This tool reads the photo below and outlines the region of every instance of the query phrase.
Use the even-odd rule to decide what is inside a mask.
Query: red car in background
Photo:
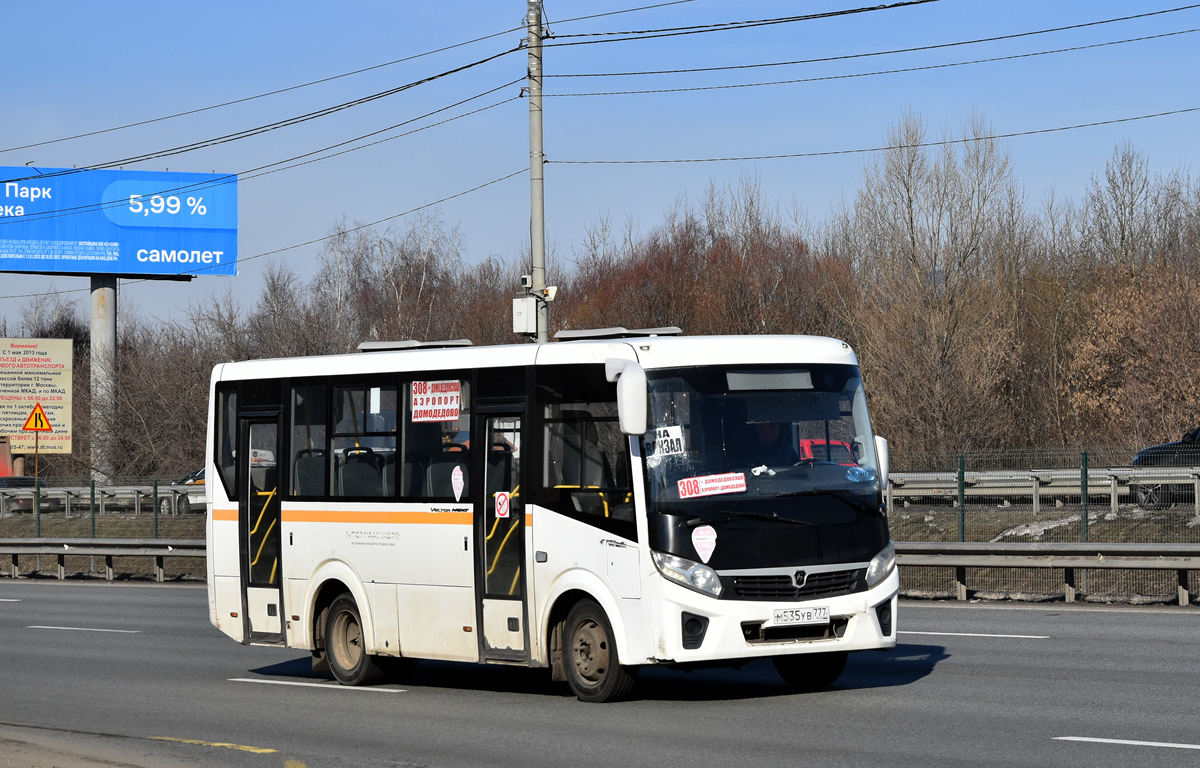
[[[857,466],[851,445],[847,442],[836,440],[827,441],[823,439],[800,439],[798,443],[799,456],[801,461],[815,461],[830,462],[850,466]]]

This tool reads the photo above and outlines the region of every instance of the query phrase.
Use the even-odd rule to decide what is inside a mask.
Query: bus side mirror
[[[608,381],[617,383],[617,399],[619,427],[623,434],[633,436],[646,434],[648,425],[647,412],[648,406],[647,379],[644,371],[638,363],[630,360],[609,358],[605,362],[606,377]]]
[[[887,440],[877,435],[874,438],[880,489],[886,489],[890,470],[890,464],[888,446]]]

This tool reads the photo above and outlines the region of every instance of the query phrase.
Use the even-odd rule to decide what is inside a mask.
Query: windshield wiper
[[[831,496],[844,502],[856,509],[881,514],[879,507],[863,500],[859,495],[846,489],[832,488],[821,488],[802,491],[778,494],[774,498],[782,498],[812,496]]]
[[[721,510],[722,514],[729,516],[770,521],[787,523],[806,526],[812,526],[810,522],[780,516],[777,514],[765,514],[749,512],[742,512],[726,510]],[[687,521],[688,528],[693,528],[698,525],[710,523],[715,521],[714,519],[696,518],[692,518]]]

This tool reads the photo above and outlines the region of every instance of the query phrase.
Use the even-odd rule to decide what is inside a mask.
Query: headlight
[[[849,468],[846,472],[846,479],[851,482],[858,483],[874,482],[877,478],[877,473],[875,469],[871,467],[859,466]]]
[[[722,589],[719,577],[713,569],[706,565],[698,563],[673,555],[652,551],[652,557],[657,568],[664,576],[693,590],[716,597],[720,596]]]
[[[870,561],[866,576],[867,588],[872,588],[888,577],[894,569],[896,564],[896,555],[894,543],[889,541],[888,545]]]

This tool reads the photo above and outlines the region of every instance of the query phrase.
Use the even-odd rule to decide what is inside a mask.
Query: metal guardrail
[[[966,497],[1031,497],[1036,512],[1043,497],[1080,496],[1083,490],[1083,471],[1076,469],[969,471],[962,472],[962,491]],[[1196,512],[1200,515],[1200,467],[1109,467],[1088,469],[1086,474],[1088,495],[1093,497],[1108,496],[1114,511],[1120,498],[1129,496],[1132,487],[1139,485],[1189,485],[1195,493]],[[891,472],[886,493],[889,503],[896,498],[932,497],[956,498],[960,492],[958,472]]]
[[[2,538],[0,542],[0,555],[11,555],[11,575],[14,579],[19,577],[19,556],[51,555],[57,557],[58,579],[65,580],[65,556],[105,556],[106,568],[106,579],[111,582],[114,578],[113,556],[148,556],[154,558],[155,579],[159,582],[164,582],[163,561],[164,557],[206,557],[206,544],[204,540],[53,538]]]
[[[1178,576],[1178,600],[1180,605],[1188,605],[1191,599],[1187,579],[1188,571],[1200,571],[1200,544],[1068,543],[896,542],[897,562],[899,567],[950,567],[955,569],[956,596],[960,600],[967,600],[966,568],[1043,568],[1064,570],[1065,600],[1075,602],[1076,570],[1100,569],[1175,570]],[[11,577],[19,577],[18,558],[22,555],[51,555],[57,557],[59,580],[65,579],[65,559],[66,555],[101,556],[106,557],[106,580],[113,581],[113,556],[154,556],[156,581],[163,582],[163,557],[205,557],[205,540],[12,538],[0,539],[0,554],[11,555]]]
[[[1065,601],[1074,602],[1076,598],[1076,570],[1091,569],[1176,570],[1178,577],[1178,605],[1188,605],[1191,599],[1187,577],[1188,571],[1200,571],[1200,544],[1073,543],[1059,542],[1003,543],[983,542],[896,542],[898,566],[954,567],[956,596],[960,600],[967,600],[966,568],[1046,568],[1063,570]]]

